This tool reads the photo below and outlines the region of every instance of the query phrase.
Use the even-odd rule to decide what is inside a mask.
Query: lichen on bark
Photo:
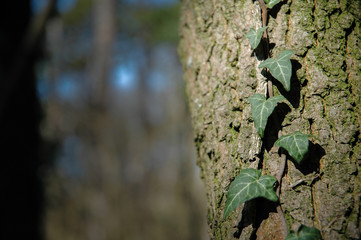
[[[276,84],[275,91],[280,91],[291,102],[277,108],[276,113],[281,116],[283,134],[299,131],[317,136],[311,145],[309,153],[302,166],[288,160],[281,191],[281,204],[285,212],[289,228],[295,230],[302,224],[320,229],[324,239],[360,239],[360,204],[361,182],[359,172],[361,158],[360,133],[361,82],[360,21],[361,5],[359,1],[334,0],[294,1],[289,0],[281,3],[271,10],[268,26],[272,53],[276,56],[284,49],[292,49],[296,54],[291,57],[294,71],[291,83],[291,93],[286,92]],[[264,173],[276,175],[280,161],[278,149],[273,146],[277,126],[268,123],[266,133],[268,141],[263,145],[254,127],[249,102],[245,99],[256,93],[266,94],[266,80],[258,66],[262,58],[259,50],[253,51],[244,37],[251,27],[257,29],[261,27],[260,8],[257,1],[205,0],[182,0],[181,37],[179,52],[183,68],[198,157],[197,163],[201,167],[202,177],[207,189],[209,233],[212,239],[270,239],[274,237],[282,239],[277,215],[274,211],[274,205],[262,200],[249,201],[223,219],[225,195],[232,180],[243,167],[261,168]],[[297,181],[301,184],[292,187]]]

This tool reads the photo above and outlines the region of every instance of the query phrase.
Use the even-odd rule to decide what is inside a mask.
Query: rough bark
[[[250,105],[246,98],[256,93],[266,94],[266,80],[258,66],[262,58],[260,51],[253,52],[247,39],[243,38],[250,28],[261,28],[260,7],[258,1],[244,0],[183,0],[182,5],[179,52],[183,67],[198,156],[198,161],[207,190],[209,234],[212,239],[283,239],[282,229],[273,204],[261,199],[252,200],[244,204],[223,220],[223,212],[226,199],[225,195],[232,180],[243,167],[262,168],[262,172],[276,176],[280,162],[279,150],[273,145],[277,137],[277,130],[282,129],[283,135],[297,131],[317,136],[312,141],[309,153],[303,164],[298,165],[287,157],[288,161],[281,188],[281,205],[284,211],[289,229],[296,229],[301,223],[321,230],[323,239],[360,239],[360,193],[361,188],[359,171],[361,155],[361,147],[359,135],[361,99],[361,41],[361,1],[344,0],[284,1],[270,11],[269,28],[271,55],[276,56],[284,49],[292,49],[295,53],[292,57],[293,73],[290,93],[285,92],[277,83],[274,89],[277,95],[279,90],[291,104],[279,104],[275,111],[283,124],[278,125],[272,122],[268,124],[265,137],[266,141],[262,143],[253,126]]]

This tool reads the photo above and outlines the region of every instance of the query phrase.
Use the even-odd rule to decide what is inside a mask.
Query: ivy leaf
[[[259,65],[259,69],[265,67],[269,69],[272,76],[282,83],[282,84],[287,91],[290,91],[290,81],[292,73],[292,65],[290,60],[290,56],[294,53],[290,50],[285,50],[280,53],[278,60],[274,60],[273,58],[269,58],[267,59]]]
[[[259,197],[263,197],[272,201],[277,202],[278,198],[273,188],[274,183],[278,180],[274,176],[265,175],[261,176],[261,170],[251,169],[253,168],[248,168],[242,170],[240,174],[234,179],[227,194],[227,199],[224,214],[224,218],[233,210],[239,206],[243,203],[249,200]]]
[[[251,103],[252,115],[254,121],[255,127],[261,138],[262,137],[264,136],[264,131],[266,127],[268,118],[269,118],[278,102],[285,99],[284,97],[280,95],[272,97],[266,100],[266,98],[261,94],[254,94],[254,95],[248,98],[247,100]]]
[[[297,132],[290,134],[282,136],[278,139],[275,143],[276,146],[281,147],[288,151],[289,155],[294,158],[297,162],[299,165],[308,151],[309,141],[308,139],[309,135],[301,133],[302,132],[297,131]]]
[[[266,27],[259,28],[257,31],[253,28],[252,27],[246,36],[245,34],[245,38],[248,38],[250,42],[252,48],[255,49],[256,49],[259,44],[260,43],[263,32],[267,29],[267,25]]]
[[[266,5],[265,3],[265,5],[269,8],[272,9],[273,7],[274,6],[280,2],[282,0],[265,0]]]
[[[319,230],[315,228],[311,227],[308,227],[304,225],[302,225],[298,228],[297,232],[291,231],[288,235],[286,239],[287,240],[317,240],[321,239],[321,235]]]

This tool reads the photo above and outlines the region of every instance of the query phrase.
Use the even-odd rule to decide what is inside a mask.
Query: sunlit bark
[[[202,1],[184,0],[181,21],[181,39],[179,51],[182,60],[198,155],[198,164],[202,170],[202,176],[207,188],[209,233],[212,239],[283,239],[280,221],[275,211],[275,205],[261,199],[247,202],[223,220],[223,214],[228,186],[240,170],[247,167],[260,168],[264,172],[276,176],[280,162],[278,150],[273,144],[277,137],[277,130],[282,129],[283,134],[299,131],[316,136],[310,148],[310,153],[302,166],[288,160],[281,190],[281,204],[284,211],[289,229],[295,230],[301,223],[321,229],[323,239],[360,239],[360,183],[359,168],[361,148],[359,134],[361,60],[360,47],[360,1],[283,1],[271,10],[268,25],[271,55],[276,57],[283,49],[291,49],[295,53],[292,57],[293,73],[290,92],[280,90],[291,104],[280,104],[276,111],[282,122],[281,127],[269,122],[266,133],[266,141],[262,144],[253,126],[249,102],[245,99],[256,93],[266,94],[266,80],[258,68],[262,57],[257,49],[254,53],[245,37],[250,28],[261,28],[261,11],[258,1],[230,1],[226,0]],[[276,84],[274,94],[278,94],[280,85]],[[293,185],[300,181],[300,185]]]

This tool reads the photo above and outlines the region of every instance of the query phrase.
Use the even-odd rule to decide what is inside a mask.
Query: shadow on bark
[[[251,56],[254,57],[254,56],[256,57],[258,61],[263,61],[267,59],[269,57],[265,55],[265,52],[271,51],[275,46],[275,44],[273,43],[269,43],[268,46],[268,51],[265,49],[267,45],[267,43],[265,39],[263,38],[262,37],[261,42],[257,47],[257,48],[253,50]]]
[[[269,10],[269,15],[273,17],[272,18],[276,19],[277,18],[277,14],[278,14],[280,10],[283,5],[287,4],[287,1],[281,1],[280,3],[276,4],[273,8]]]
[[[263,221],[269,218],[270,213],[277,213],[276,207],[280,203],[276,202],[276,203],[263,198],[256,198],[245,203],[242,213],[242,218],[237,227],[237,231],[232,235],[238,239],[241,237],[242,233],[248,226],[252,225],[253,228],[252,233],[249,239],[252,240],[257,240],[257,231],[261,225]]]
[[[251,225],[253,226],[253,230],[254,229],[256,228],[257,220],[256,222],[257,205],[257,201],[258,199],[257,198],[246,202],[244,205],[242,212],[242,218],[240,222],[239,222],[237,226],[237,230],[233,235],[235,238],[239,239],[244,229]],[[254,234],[253,232],[252,235]]]
[[[300,165],[296,162],[287,154],[288,159],[292,159],[294,164],[297,169],[301,171],[303,175],[306,175],[315,172],[319,173],[320,165],[320,160],[326,153],[324,149],[318,144],[315,144],[311,142],[309,144],[309,151],[308,153],[302,161]]]
[[[275,109],[269,118],[269,120],[266,126],[265,133],[265,140],[266,138],[265,147],[268,152],[269,152],[274,145],[275,142],[278,138],[278,133],[282,128],[282,123],[289,112],[291,112],[291,108],[285,103],[282,102],[277,105]]]
[[[278,13],[283,5],[288,3],[286,2],[288,1],[281,1],[281,2],[277,4],[271,9],[269,9],[269,14],[274,18],[276,18]],[[258,2],[258,0],[253,0],[253,2],[257,2],[256,1]]]

